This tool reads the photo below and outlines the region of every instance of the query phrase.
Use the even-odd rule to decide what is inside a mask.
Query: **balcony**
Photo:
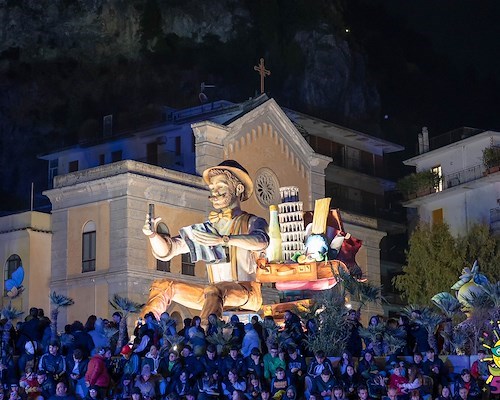
[[[482,178],[484,175],[485,170],[483,165],[481,164],[462,170],[452,174],[445,175],[443,178],[443,189],[451,188],[456,186]]]

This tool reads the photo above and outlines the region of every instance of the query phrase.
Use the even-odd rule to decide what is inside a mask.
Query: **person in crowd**
[[[361,324],[359,321],[358,311],[351,309],[348,313],[347,321],[349,325],[350,332],[346,350],[350,352],[354,357],[360,357],[362,350],[362,340],[359,334],[359,328],[363,326]]]
[[[132,391],[134,387],[135,382],[129,374],[123,374],[116,388],[115,389],[115,397],[120,400],[128,400],[132,398]],[[139,390],[138,388],[139,392],[140,394],[140,388]]]
[[[93,324],[93,329],[87,332],[91,338],[94,345],[94,349],[91,353],[93,356],[97,348],[101,348],[108,347],[110,346],[110,341],[105,332],[105,326],[103,318],[97,318]]]
[[[244,391],[235,389],[235,391],[234,389],[230,398],[230,400],[247,400],[246,395],[245,397]]]
[[[424,365],[422,353],[418,351],[415,351],[413,355],[413,361],[412,365],[416,366],[422,375],[424,372]]]
[[[435,399],[438,400],[452,400],[453,397],[452,396],[451,391],[449,386],[444,386],[441,388],[440,395]]]
[[[370,317],[368,324],[368,328],[373,328],[379,325],[380,323],[380,318],[378,315],[374,315]],[[367,348],[372,349],[373,347],[371,339],[367,337],[363,339],[364,345],[365,343],[365,348]]]
[[[319,377],[323,370],[328,369],[333,376],[334,370],[331,361],[327,358],[323,350],[319,350],[315,352],[314,359],[310,363],[307,370],[307,374],[305,377],[305,391],[307,398],[312,391],[313,387],[313,382],[316,377]]]
[[[179,358],[179,353],[175,350],[170,350],[168,354],[168,363],[166,364],[166,368],[162,368],[161,373],[165,380],[167,387],[167,392],[171,392],[172,387],[175,381],[180,374],[182,370],[182,366],[181,362]]]
[[[269,353],[264,355],[263,359],[264,367],[264,375],[265,379],[269,382],[276,376],[276,371],[278,367],[283,369],[286,367],[286,363],[284,359],[280,358],[279,353],[279,347],[277,343],[275,343],[270,346]]]
[[[14,381],[10,383],[9,400],[26,400],[26,396],[25,393],[21,393],[19,385],[17,381]]]
[[[342,387],[338,385],[333,388],[332,396],[332,400],[347,400],[347,398]]]
[[[285,392],[282,397],[281,400],[297,400],[298,397],[297,390],[293,385],[291,385],[286,388]]]
[[[245,333],[242,342],[241,353],[243,357],[249,356],[251,351],[254,347],[261,348],[260,339],[258,333],[256,332],[252,323],[248,323],[244,325]]]
[[[193,388],[190,382],[189,378],[189,374],[187,370],[186,369],[182,369],[177,380],[175,380],[172,386],[172,390],[179,396],[181,397],[185,396],[190,392],[194,389]],[[162,396],[163,397],[164,393]]]
[[[286,376],[284,368],[280,366],[278,366],[275,371],[275,376],[272,378],[270,386],[271,394],[273,396],[282,396],[285,392],[286,388],[290,385],[290,380]]]
[[[477,382],[472,376],[469,369],[463,369],[455,383],[455,396],[459,395],[460,388],[465,388],[467,391],[467,400],[476,400],[480,399],[481,395],[481,391]]]
[[[393,373],[390,375],[389,380],[389,386],[392,387],[396,388],[396,394],[399,396],[404,396],[401,385],[405,383],[409,383],[407,378],[403,376],[401,372],[403,367],[399,366],[401,365],[396,365],[393,370]]]
[[[256,376],[261,381],[265,379],[264,368],[264,363],[261,355],[261,351],[257,348],[253,348],[250,355],[245,358],[245,367],[248,374],[252,374]]]
[[[400,400],[402,396],[398,395],[398,388],[394,386],[390,385],[389,386],[387,390],[387,395],[383,397],[382,396],[382,400]]]
[[[460,387],[457,392],[457,393],[454,398],[454,400],[469,400],[467,388],[465,387]]]
[[[374,376],[382,373],[377,365],[375,361],[374,354],[370,349],[364,352],[362,359],[358,362],[358,371],[365,380],[369,380]]]
[[[246,396],[251,400],[256,400],[260,399],[263,386],[261,379],[256,375],[252,373],[248,374],[247,383]]]
[[[348,365],[344,374],[342,374],[341,379],[342,386],[345,392],[349,398],[353,398],[356,393],[358,385],[364,384],[363,378],[358,374],[353,365]]]
[[[156,382],[152,376],[151,369],[149,364],[145,364],[141,369],[141,373],[137,376],[135,380],[134,387],[139,388],[141,392],[142,397],[147,400],[154,400],[156,397]],[[162,394],[165,395],[165,393]]]
[[[93,386],[92,386],[88,388],[88,392],[87,395],[82,399],[89,400],[103,400],[103,399],[100,395],[97,387]]]
[[[422,314],[420,310],[416,309],[411,312],[410,334],[413,338],[415,344],[412,350],[415,352],[424,353],[429,346],[428,341],[428,336],[427,332],[425,328],[422,324],[420,320]]]
[[[307,367],[305,359],[298,351],[297,347],[294,345],[289,345],[287,350],[286,367],[286,374],[290,379],[291,383],[297,390],[302,391],[304,387],[304,379],[307,372]]]
[[[401,389],[402,393],[409,395],[412,390],[419,389],[423,386],[423,377],[420,371],[416,365],[411,365],[408,370],[408,382],[399,384],[398,387]]]
[[[188,331],[188,340],[187,342],[193,350],[193,353],[197,356],[201,356],[205,352],[206,348],[206,339],[201,327],[191,326]]]
[[[55,395],[53,395],[48,399],[51,400],[76,400],[76,399],[73,395],[69,394],[68,393],[68,388],[65,382],[61,381],[57,383]]]
[[[133,387],[131,391],[131,399],[134,400],[143,400],[143,398],[141,390],[139,387]]]
[[[48,352],[42,355],[39,361],[38,369],[46,372],[48,378],[54,382],[58,382],[62,377],[66,370],[66,364],[65,359],[59,352],[59,341],[55,340],[51,340],[48,348]]]
[[[17,370],[19,375],[27,369],[25,368],[30,368],[34,370],[38,367],[37,363],[36,354],[39,346],[37,341],[29,340],[24,343],[23,351],[18,360],[18,368]]]
[[[185,318],[183,321],[183,327],[180,331],[179,329],[178,335],[185,338],[185,341],[186,343],[189,339],[188,335],[188,331],[191,326],[192,322],[192,318]]]
[[[26,342],[30,341],[35,342],[39,345],[41,344],[43,332],[41,322],[38,316],[38,308],[34,307],[30,307],[29,314],[26,318],[26,321],[23,323],[18,331],[18,334],[16,344],[16,348],[20,353],[24,347]]]
[[[333,390],[337,383],[331,371],[325,368],[322,371],[319,377],[316,377],[313,382],[313,391],[320,393],[324,400],[328,399],[332,396]]]
[[[485,383],[489,376],[488,363],[483,361],[486,356],[486,351],[483,349],[479,349],[477,353],[478,359],[473,362],[470,369],[471,375],[477,382],[481,390],[486,387]]]
[[[412,390],[409,394],[409,400],[423,400],[423,398],[420,391],[418,390]]]
[[[357,389],[357,400],[371,400],[368,393],[368,388],[364,385],[360,385]]]
[[[447,380],[448,373],[447,369],[441,359],[435,355],[435,350],[431,347],[429,347],[426,352],[426,359],[423,364],[423,374],[428,376],[432,378],[433,380],[432,396],[437,397],[439,392],[439,388],[448,384],[448,378]]]
[[[223,393],[222,387],[219,378],[219,371],[216,369],[211,369],[203,373],[205,374],[203,376],[198,382],[198,400],[218,400]]]
[[[85,374],[85,381],[87,387],[95,387],[98,389],[99,395],[102,399],[106,397],[107,390],[110,383],[110,376],[107,369],[106,364],[105,354],[108,348],[104,347],[98,349],[97,353],[92,357],[88,363],[87,370]]]
[[[348,351],[344,351],[339,362],[337,367],[338,369],[338,376],[340,376],[345,373],[348,365],[352,365],[354,364],[352,356]]]
[[[208,321],[206,332],[206,337],[219,333],[219,326],[221,322],[217,316],[216,314],[212,313],[208,316],[207,322]]]
[[[121,362],[121,373],[130,375],[131,377],[135,377],[140,371],[140,367],[141,363],[139,355],[135,352],[132,349],[129,345],[124,345],[121,350],[120,353],[122,357]]]
[[[66,361],[66,372],[65,376],[68,377],[68,385],[71,392],[77,395],[82,398],[87,395],[87,389],[85,377],[88,368],[89,360],[83,357],[82,351],[79,349],[75,349],[72,354],[67,356]]]
[[[262,323],[257,315],[253,315],[251,318],[251,325],[252,323],[254,329],[257,333],[259,337],[261,344],[264,344],[264,337],[263,333],[264,329]],[[261,350],[263,350],[262,347]]]
[[[241,346],[244,334],[245,334],[244,327],[243,323],[240,322],[239,317],[235,314],[233,314],[230,318],[230,324],[233,328],[232,335],[234,341],[237,345]]]
[[[141,370],[145,365],[149,365],[151,371],[154,375],[158,374],[163,365],[163,357],[161,357],[159,352],[157,346],[153,344],[149,349],[149,350],[146,354],[142,359],[141,366]]]
[[[28,400],[32,400],[36,399],[39,395],[39,387],[36,375],[33,371],[31,367],[27,367],[27,369],[20,379],[19,384],[20,387],[25,394]]]
[[[230,369],[235,369],[240,377],[246,376],[247,371],[246,370],[246,364],[243,357],[239,352],[239,349],[237,345],[232,345],[230,348],[229,355],[223,358],[220,367],[221,375],[226,376]]]
[[[43,399],[47,399],[56,393],[56,386],[54,382],[48,378],[47,373],[43,370],[38,370],[36,376],[37,382],[38,384],[38,388],[37,392],[39,396],[43,397]],[[34,397],[37,398],[39,397]]]
[[[85,329],[83,324],[79,321],[74,321],[71,326],[71,332],[74,338],[73,346],[68,349],[68,354],[71,354],[73,349],[80,349],[82,352],[84,358],[88,358],[95,346],[91,336],[89,334]]]
[[[97,320],[97,316],[95,315],[90,315],[87,319],[87,320],[84,326],[84,330],[89,333],[91,331],[95,329],[95,323]]]
[[[292,344],[301,348],[302,348],[305,335],[302,327],[300,319],[297,314],[294,313],[290,310],[286,310],[284,313],[284,325],[283,332],[289,339],[284,342],[288,345]]]
[[[184,370],[186,370],[190,384],[193,386],[194,384],[200,377],[202,372],[202,368],[200,364],[199,359],[193,354],[192,349],[189,345],[185,345],[182,349],[180,354],[180,358],[181,364]]]
[[[221,361],[217,354],[216,347],[214,344],[209,344],[206,349],[205,355],[199,358],[202,374],[206,373],[209,371],[217,370],[218,372],[221,362]]]
[[[228,371],[226,376],[222,383],[222,389],[224,394],[228,400],[231,400],[232,395],[234,390],[239,390],[244,393],[246,389],[246,384],[245,379],[241,378],[237,370],[234,368]]]
[[[261,392],[261,400],[269,400],[271,398],[270,389],[268,387],[264,386]]]
[[[398,353],[398,355],[407,356],[411,355],[415,344],[414,340],[410,333],[410,325],[409,318],[405,315],[401,315],[398,320],[398,325],[401,331],[401,339],[404,339],[405,344]]]

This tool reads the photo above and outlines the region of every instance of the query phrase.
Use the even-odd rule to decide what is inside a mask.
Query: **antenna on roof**
[[[208,101],[208,97],[207,96],[204,92],[206,88],[214,88],[215,86],[216,85],[206,84],[203,81],[200,86],[200,90],[199,99],[202,104],[206,103]]]

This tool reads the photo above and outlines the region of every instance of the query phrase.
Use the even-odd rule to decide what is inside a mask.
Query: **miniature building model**
[[[282,249],[284,261],[290,260],[295,253],[304,251],[304,244],[305,230],[303,216],[303,202],[299,201],[299,189],[295,186],[289,186],[279,188],[282,203],[278,205],[279,214],[278,214],[282,240]]]

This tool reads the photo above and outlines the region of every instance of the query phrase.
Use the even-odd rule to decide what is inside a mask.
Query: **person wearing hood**
[[[243,357],[247,357],[250,355],[251,351],[254,347],[261,349],[261,345],[259,336],[252,323],[248,323],[244,325],[245,334],[242,342],[241,353]]]
[[[109,340],[105,333],[104,328],[104,322],[102,318],[97,318],[94,324],[94,329],[88,332],[93,341],[95,347],[92,352],[91,355],[95,354],[98,348],[109,347]]]
[[[283,395],[281,400],[296,400],[297,398],[297,392],[296,388],[292,385],[291,385],[287,387],[285,392]]]
[[[108,387],[110,383],[110,376],[107,369],[106,364],[105,355],[107,348],[99,348],[97,353],[92,357],[88,364],[87,371],[85,375],[85,379],[87,387],[93,386],[97,387],[100,397],[102,398],[106,397],[106,392]]]

